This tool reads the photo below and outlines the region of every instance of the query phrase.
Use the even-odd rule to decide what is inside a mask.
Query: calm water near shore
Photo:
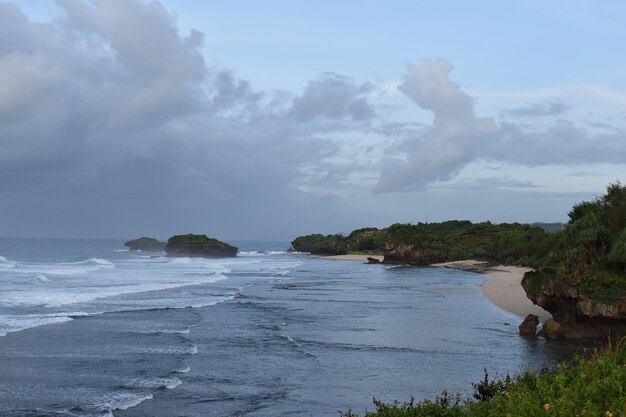
[[[285,253],[288,243],[243,242],[237,259],[172,259],[156,254],[125,251],[120,240],[50,240],[0,239],[0,415],[5,416],[252,416],[337,416],[339,410],[372,408],[372,397],[386,400],[433,397],[444,389],[470,396],[471,383],[482,379],[485,370],[502,375],[527,369],[536,370],[572,356],[577,347],[573,344],[525,339],[516,334],[521,319],[494,306],[479,293],[483,276],[439,267],[408,268],[321,259],[302,254]]]

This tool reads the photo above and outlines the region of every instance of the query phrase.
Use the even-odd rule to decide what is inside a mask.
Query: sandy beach
[[[542,322],[552,317],[550,313],[530,301],[521,285],[521,281],[525,273],[531,270],[531,268],[511,266],[489,266],[486,262],[474,260],[463,260],[436,264],[432,265],[485,274],[489,279],[485,284],[481,285],[481,293],[498,307],[522,317],[531,314],[537,315]],[[349,254],[345,255],[327,256],[321,258],[331,260],[367,261],[368,256],[383,261],[383,255],[367,255]]]
[[[481,285],[481,293],[498,307],[522,317],[531,314],[537,315],[542,322],[552,317],[550,313],[530,301],[521,285],[521,281],[525,273],[531,270],[530,268],[501,265],[489,268],[485,262],[471,260],[442,263],[434,265],[482,273],[486,275],[489,279],[485,284]]]

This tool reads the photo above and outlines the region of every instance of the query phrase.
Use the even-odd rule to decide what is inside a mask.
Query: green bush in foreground
[[[585,416],[602,417],[626,417],[626,342],[622,340],[618,347],[608,353],[596,354],[589,359],[578,357],[573,361],[559,364],[555,370],[535,374],[528,372],[511,379],[489,381],[486,375],[484,381],[474,385],[474,399],[462,401],[459,396],[452,396],[445,391],[433,401],[427,400],[416,402],[387,404],[374,400],[376,411],[365,412],[365,417],[519,417],[540,416],[563,417]],[[348,411],[342,417],[358,417],[358,414]]]

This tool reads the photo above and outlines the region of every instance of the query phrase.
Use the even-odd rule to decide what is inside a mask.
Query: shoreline
[[[513,266],[499,265],[493,266],[484,261],[470,260],[463,260],[433,264],[429,266],[444,267],[482,274],[488,278],[487,282],[480,285],[481,294],[499,308],[523,318],[530,314],[536,314],[541,322],[553,318],[551,314],[542,308],[534,304],[527,297],[525,291],[521,285],[524,274],[532,268]],[[349,254],[347,255],[323,256],[322,259],[332,260],[367,261],[368,256],[383,261],[383,255],[369,255]]]
[[[431,266],[439,266],[483,274],[489,280],[480,286],[481,293],[495,305],[504,310],[523,318],[530,314],[534,314],[539,317],[540,323],[552,318],[550,313],[537,305],[533,304],[531,300],[527,298],[526,293],[521,284],[524,274],[533,269],[526,267],[499,265],[491,266],[485,261],[466,260],[434,264]]]
[[[344,255],[321,256],[320,259],[332,260],[355,261],[362,261],[366,262],[368,258],[372,258],[377,259],[382,262],[385,256],[381,255],[371,255],[363,254],[365,255],[357,254],[348,254]]]

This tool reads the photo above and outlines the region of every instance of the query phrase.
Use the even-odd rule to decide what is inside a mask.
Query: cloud
[[[449,180],[453,176],[465,165],[476,158],[481,148],[488,145],[497,129],[494,120],[490,118],[479,118],[475,116],[473,99],[462,91],[459,85],[449,80],[449,74],[454,67],[442,58],[437,60],[426,60],[419,66],[409,65],[399,89],[403,93],[419,106],[434,113],[433,125],[405,142],[406,158],[390,158],[384,166],[375,191],[382,192],[423,189],[433,182]]]
[[[352,79],[333,73],[325,73],[319,79],[310,81],[302,94],[294,98],[289,115],[299,122],[306,122],[324,119],[333,120],[346,118],[357,121],[367,120],[374,116],[374,112],[367,100],[367,94],[371,88],[369,84],[356,85]]]
[[[566,104],[559,100],[540,103],[538,103],[531,106],[509,110],[502,112],[502,116],[507,116],[515,118],[526,117],[534,117],[557,116],[561,115],[570,109]]]
[[[547,124],[528,126],[509,121],[499,121],[493,118],[476,117],[473,99],[461,89],[459,85],[448,79],[453,66],[444,59],[426,60],[419,66],[409,65],[398,89],[422,109],[431,111],[434,115],[432,126],[415,130],[413,135],[407,134],[401,148],[391,148],[375,188],[376,192],[389,192],[423,190],[435,183],[449,181],[471,162],[481,159],[531,167],[550,165],[565,166],[599,163],[623,164],[626,159],[626,136],[621,129],[602,125],[600,131],[596,125],[593,130],[568,120],[559,119]],[[509,111],[509,115],[530,117],[558,115],[568,109],[563,103],[554,101],[535,106]]]
[[[195,31],[182,36],[173,18],[158,2],[119,0],[57,1],[65,15],[58,22],[31,23],[15,4],[0,4],[0,167],[0,195],[3,233],[24,234],[23,225],[38,224],[37,234],[122,236],[142,232],[140,226],[166,234],[184,225],[204,227],[239,236],[260,234],[256,228],[284,230],[291,218],[308,211],[294,195],[293,181],[300,177],[299,166],[325,157],[336,149],[335,143],[316,137],[314,125],[301,126],[281,108],[266,104],[266,94],[258,92],[228,69],[207,67],[201,54],[202,35]],[[346,110],[349,117],[365,117],[369,108],[360,102],[360,87],[356,87]],[[254,211],[267,214],[268,223],[261,223],[248,214]],[[323,78],[336,80],[350,93],[351,82],[338,76]],[[271,227],[271,219],[283,218],[285,225]],[[47,213],[55,213],[56,220],[47,219]]]

